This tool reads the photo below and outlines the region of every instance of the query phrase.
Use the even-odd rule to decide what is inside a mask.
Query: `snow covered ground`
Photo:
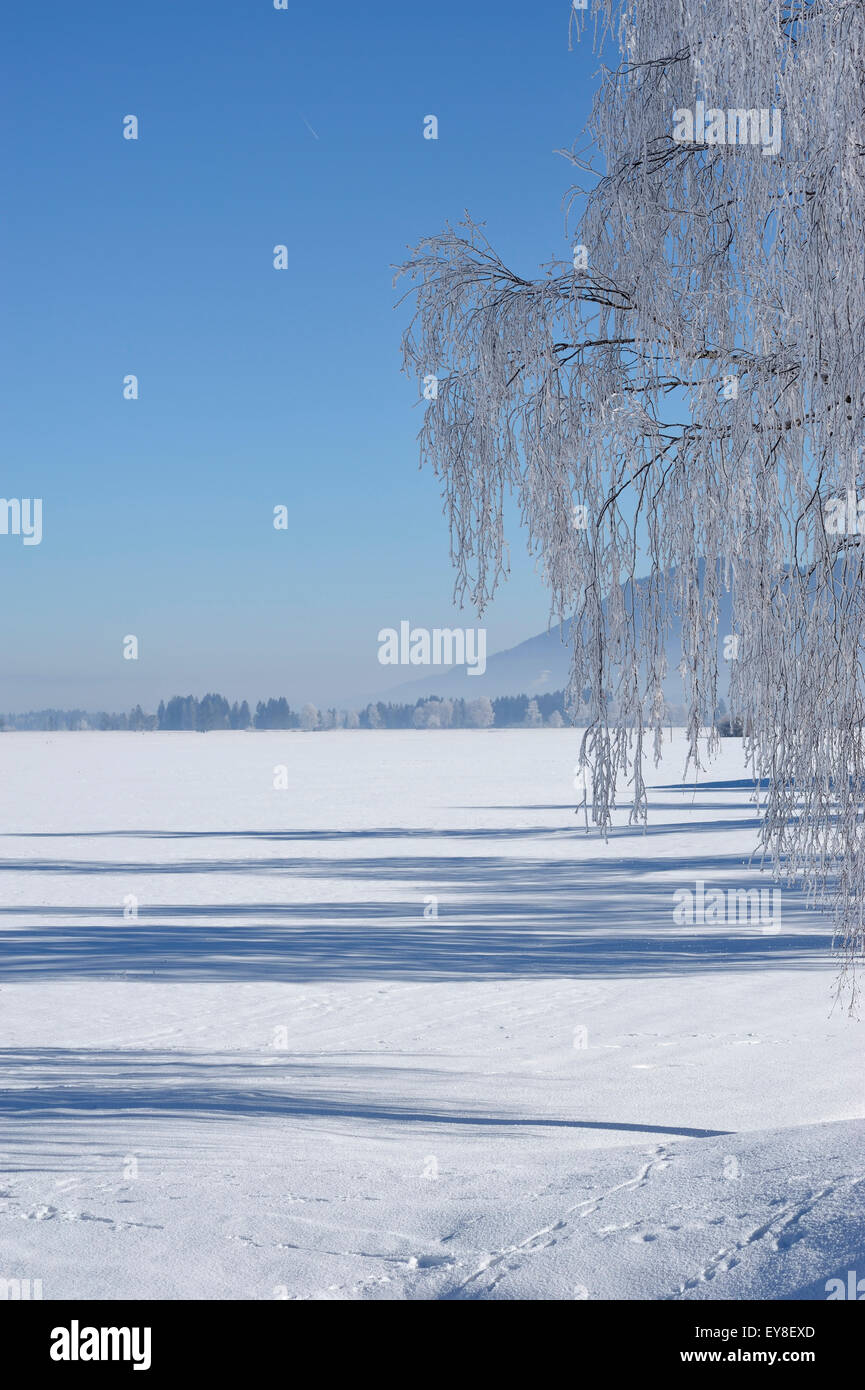
[[[0,1050],[0,1278],[41,1279],[44,1297],[270,1299],[825,1298],[828,1278],[865,1277],[865,1097],[862,1025],[831,1006],[835,974],[826,924],[784,888],[781,922],[673,922],[674,891],[767,885],[748,860],[757,832],[739,743],[728,742],[695,789],[682,783],[683,741],[677,737],[659,772],[651,769],[649,833],[621,824],[608,843],[585,834],[573,812],[573,730],[306,734],[4,734],[0,740]]]

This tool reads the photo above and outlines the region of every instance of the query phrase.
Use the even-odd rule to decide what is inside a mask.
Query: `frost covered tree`
[[[494,723],[495,716],[491,700],[485,695],[467,703],[466,710],[467,723],[473,728],[490,728]]]
[[[320,717],[317,707],[310,703],[308,703],[303,706],[300,717],[300,726],[303,731],[314,731],[319,727]]]
[[[437,702],[430,700],[418,704],[415,708],[412,715],[412,726],[417,729],[427,729],[438,728],[442,726],[441,716]]]
[[[860,0],[588,0],[596,47],[619,55],[602,70],[587,133],[592,153],[567,152],[580,181],[567,198],[570,254],[529,279],[506,266],[471,218],[420,243],[400,271],[413,280],[414,313],[404,339],[404,368],[413,375],[436,374],[438,393],[426,402],[420,453],[442,480],[459,597],[482,610],[508,569],[502,503],[515,494],[532,551],[540,558],[556,619],[572,618],[572,692],[587,693],[588,722],[579,757],[591,770],[594,823],[607,830],[621,773],[631,779],[631,821],[646,821],[643,753],[661,751],[666,637],[678,618],[690,763],[700,765],[699,743],[719,701],[719,595],[730,588],[737,644],[728,702],[742,720],[754,775],[768,780],[762,803],[762,845],[777,870],[835,909],[845,984],[865,938],[865,695],[862,662],[865,628],[863,396],[865,369],[865,7]]]

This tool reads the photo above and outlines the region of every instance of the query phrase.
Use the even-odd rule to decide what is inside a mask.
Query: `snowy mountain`
[[[442,667],[382,667],[383,676],[421,672],[411,679],[383,685],[374,692],[353,696],[353,705],[359,705],[378,700],[407,703],[429,696],[475,698],[481,695],[492,697],[521,694],[535,695],[564,688],[568,681],[570,666],[570,622],[535,635],[511,648],[488,656],[484,674],[469,674],[464,666]],[[668,676],[665,682],[665,696],[674,704],[682,701],[682,690],[677,668],[681,659],[681,627],[674,620],[666,645]],[[725,635],[732,631],[732,611],[731,594],[724,593],[720,607],[719,620],[719,648]],[[726,683],[722,679],[721,694],[726,697]]]

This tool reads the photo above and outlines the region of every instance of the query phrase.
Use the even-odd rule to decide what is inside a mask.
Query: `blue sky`
[[[469,210],[505,259],[524,275],[568,249],[561,201],[571,182],[570,166],[552,151],[576,140],[589,113],[597,64],[588,40],[568,52],[568,0],[526,6],[514,0],[334,5],[291,0],[288,11],[275,11],[271,0],[151,0],[146,4],[50,2],[7,9],[2,31],[6,217],[0,238],[4,278],[2,496],[43,498],[43,541],[35,547],[1,534],[0,711],[52,706],[122,709],[178,692],[328,702],[395,683],[377,661],[377,631],[407,618],[420,625],[476,624],[472,610],[454,615],[447,530],[434,477],[417,469],[418,387],[400,374],[399,339],[407,314],[396,310],[391,268],[408,246]],[[510,646],[546,626],[547,598],[518,534],[512,534],[513,577],[485,618],[490,652]],[[122,400],[125,374],[139,376],[140,400]],[[122,638],[139,637],[139,661],[123,661]],[[273,270],[273,246],[289,247],[290,270]],[[423,140],[423,116],[439,117],[439,141]],[[289,530],[273,530],[273,506],[289,506]],[[140,120],[139,141],[122,139],[123,116]]]

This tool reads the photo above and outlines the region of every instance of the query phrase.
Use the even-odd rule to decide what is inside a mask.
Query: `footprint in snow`
[[[51,1219],[57,1215],[57,1208],[50,1205],[42,1205],[29,1212],[25,1212],[21,1214],[24,1219],[41,1221]]]

